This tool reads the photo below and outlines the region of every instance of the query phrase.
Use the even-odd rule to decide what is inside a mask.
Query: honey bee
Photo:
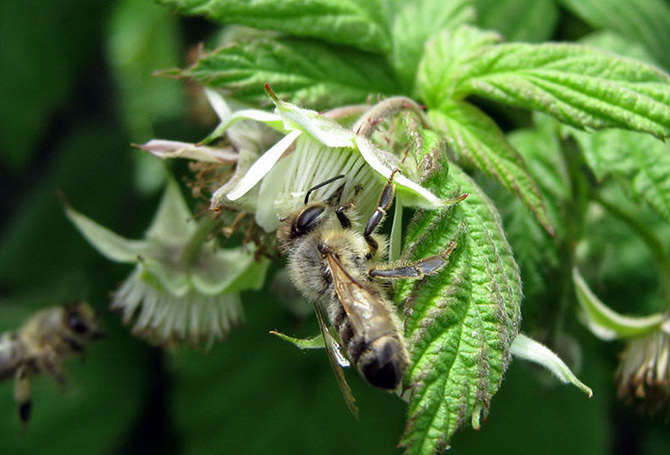
[[[341,368],[351,362],[366,381],[376,387],[387,390],[399,389],[409,364],[409,355],[403,332],[403,326],[394,306],[388,298],[382,280],[409,278],[417,279],[437,273],[446,263],[456,244],[451,242],[443,253],[414,262],[397,265],[383,262],[387,252],[387,239],[377,231],[393,201],[395,192],[393,182],[396,169],[388,179],[379,197],[377,205],[361,232],[353,216],[353,202],[339,203],[344,184],[325,202],[309,202],[309,196],[315,190],[344,177],[340,175],[311,188],[305,196],[304,207],[284,219],[277,233],[282,250],[288,257],[288,271],[294,284],[306,298],[314,304],[318,320],[330,361],[349,409],[356,415],[354,400]]]
[[[25,428],[30,418],[32,405],[31,394],[31,380],[33,376],[45,373],[50,375],[62,386],[65,381],[62,363],[69,354],[83,354],[85,345],[94,340],[104,336],[104,332],[93,310],[88,303],[78,302],[67,305],[48,308],[38,312],[29,319],[15,332],[6,332],[0,336],[0,381],[15,377],[14,395],[18,405],[19,417]]]

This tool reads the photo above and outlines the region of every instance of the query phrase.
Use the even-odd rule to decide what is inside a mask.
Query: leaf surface
[[[402,441],[407,454],[433,454],[445,449],[454,432],[469,419],[477,429],[481,415],[487,414],[491,398],[497,391],[510,358],[509,349],[519,330],[521,291],[519,272],[501,226],[498,213],[482,190],[458,167],[452,165],[447,182],[445,168],[436,172],[423,183],[436,190],[441,197],[452,197],[463,192],[471,194],[466,200],[446,210],[421,211],[411,222],[406,238],[405,252],[408,259],[414,260],[443,252],[451,240],[459,244],[449,259],[449,263],[439,274],[420,281],[405,281],[399,285],[395,302],[404,304],[406,313],[406,335],[411,348],[412,363],[406,380],[411,389],[408,421]]]
[[[365,102],[370,95],[389,95],[397,92],[397,84],[387,63],[379,56],[354,49],[331,46],[299,39],[279,38],[273,40],[263,39],[243,41],[222,47],[201,57],[196,65],[181,72],[181,76],[187,77],[211,88],[221,89],[241,101],[258,105],[268,104],[269,100],[263,85],[267,82],[280,98],[314,109],[325,109],[333,106]]]

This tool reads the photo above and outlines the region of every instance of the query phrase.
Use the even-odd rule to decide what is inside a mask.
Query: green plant
[[[192,166],[169,165],[218,216],[202,215],[198,227],[178,226],[190,213],[172,181],[162,204],[179,206],[168,216],[157,216],[145,240],[135,243],[116,236],[72,209],[67,212],[80,230],[110,259],[138,264],[119,294],[128,296],[134,283],[145,287],[125,307],[118,294],[114,304],[146,339],[163,343],[220,339],[239,319],[239,294],[251,329],[256,318],[283,332],[292,330],[288,312],[264,314],[257,289],[278,271],[274,232],[283,217],[299,208],[307,189],[341,173],[365,189],[355,201],[360,214],[369,213],[393,168],[401,169],[390,237],[390,259],[414,260],[440,253],[452,240],[458,244],[447,265],[437,276],[395,283],[392,295],[403,315],[412,359],[406,378],[407,417],[400,444],[408,455],[443,452],[458,429],[469,423],[477,429],[498,404],[495,397],[513,354],[547,364],[562,379],[589,391],[554,354],[518,331],[540,340],[576,367],[583,348],[586,362],[581,370],[597,396],[585,405],[598,410],[614,391],[598,389],[615,370],[613,353],[595,345],[574,322],[577,315],[600,339],[625,339],[628,347],[616,372],[618,395],[648,413],[666,414],[670,377],[667,311],[670,306],[670,151],[665,141],[670,133],[670,79],[665,45],[670,41],[670,8],[660,0],[612,1],[607,9],[599,1],[382,1],[300,0],[226,1],[162,0],[170,9],[224,26],[190,64],[178,69],[157,66],[161,74],[203,85],[221,122],[202,142],[149,141],[140,147],[162,158],[188,158]],[[190,437],[185,450],[196,452],[216,421],[187,412],[189,392],[179,392],[179,385],[205,384],[223,372],[234,377],[240,358],[228,353],[221,364],[180,351],[169,360],[178,378],[174,388],[176,424]],[[217,325],[186,316],[209,298],[217,301]],[[300,389],[287,387],[281,405],[289,410],[300,399]],[[127,101],[126,124],[137,133],[147,122],[133,120],[132,101]],[[147,300],[159,301],[169,294],[170,309],[148,311]],[[356,398],[377,392],[354,384]],[[261,354],[274,340],[252,341]],[[235,408],[234,381],[230,398],[216,403]],[[139,96],[125,77],[127,100]],[[261,376],[278,373],[274,368],[255,367]],[[246,450],[261,451],[264,445],[258,438]],[[324,187],[318,195],[325,198],[337,188]],[[226,413],[212,404],[209,417]],[[603,451],[603,436],[590,449]],[[80,207],[75,195],[67,194],[74,207]],[[307,342],[282,335],[302,347]],[[274,103],[275,113],[260,110]],[[294,381],[310,381],[293,372]],[[296,410],[295,425],[305,419]],[[605,434],[603,422],[593,432]],[[335,392],[333,380],[323,382]],[[293,314],[305,316],[301,306]]]

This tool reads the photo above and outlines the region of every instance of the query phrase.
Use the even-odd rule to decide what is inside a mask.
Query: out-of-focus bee
[[[62,363],[69,354],[83,354],[85,346],[91,341],[104,336],[104,331],[90,305],[83,302],[77,302],[68,305],[48,308],[35,314],[29,319],[15,332],[6,332],[0,336],[0,381],[14,377],[15,381],[14,395],[18,403],[18,413],[21,421],[25,427],[29,420],[32,406],[31,395],[31,380],[33,376],[45,373],[50,375],[62,386],[65,380]]]
[[[311,192],[345,176],[340,175],[316,186],[307,192],[303,208],[284,219],[278,231],[278,236],[283,252],[288,255],[288,269],[292,281],[305,297],[314,303],[317,316],[331,363],[348,406],[353,413],[357,413],[354,400],[341,368],[348,365],[347,360],[353,363],[364,379],[372,385],[387,390],[399,389],[409,363],[409,356],[403,333],[403,326],[394,307],[385,294],[381,279],[421,278],[438,272],[446,263],[456,244],[451,242],[443,253],[411,263],[396,265],[382,262],[387,253],[387,239],[376,231],[394,200],[393,176],[398,171],[394,171],[383,188],[377,205],[361,232],[352,216],[353,202],[341,204],[339,199],[343,186],[325,202],[308,202]]]

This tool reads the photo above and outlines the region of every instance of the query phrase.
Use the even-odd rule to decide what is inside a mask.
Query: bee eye
[[[308,233],[316,227],[318,223],[317,221],[319,217],[325,210],[325,206],[319,205],[313,205],[304,209],[295,220],[292,227],[292,233],[295,237]]]
[[[74,313],[69,313],[67,323],[69,328],[74,332],[78,334],[83,334],[87,333],[88,329],[87,325],[84,322],[78,314]]]

